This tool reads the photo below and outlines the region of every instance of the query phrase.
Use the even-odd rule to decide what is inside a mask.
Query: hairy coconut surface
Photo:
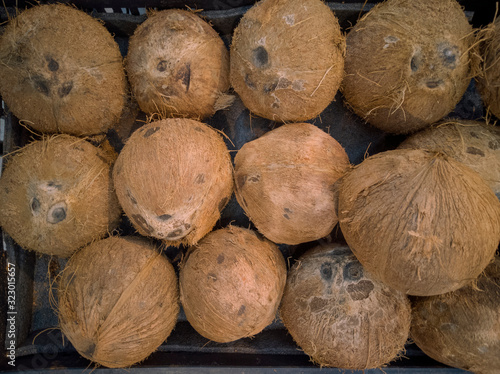
[[[229,89],[229,54],[221,38],[209,24],[192,12],[183,10],[171,9],[153,13],[145,22],[139,25],[131,38],[126,61],[126,69],[132,88],[133,93],[142,110],[147,113],[160,113],[165,116],[186,117],[201,119],[212,115],[216,110],[216,103],[221,94]]]
[[[286,281],[286,266],[282,255],[275,244],[261,237],[253,231],[233,226],[211,232],[195,246],[190,248],[181,266],[179,277],[181,302],[187,319],[196,331],[208,339],[218,342],[228,342],[255,335],[260,332],[275,319]]]
[[[145,359],[167,339],[176,324],[179,308],[177,277],[173,267],[166,257],[157,252],[152,244],[145,239],[133,237],[111,237],[100,241],[95,242],[72,256],[64,270],[58,285],[59,313],[59,323],[63,333],[82,356],[96,363],[112,368],[129,366]]]
[[[278,121],[304,121],[315,117],[321,113],[334,98],[343,77],[345,40],[340,30],[337,18],[326,4],[319,0],[262,0],[246,12],[234,32],[230,53],[230,76],[232,85],[248,109],[260,116]]]
[[[489,186],[477,173],[465,165],[443,154],[421,150],[403,149],[383,152],[368,158],[343,177],[340,188],[338,205],[340,226],[346,240],[353,252],[366,269],[375,277],[392,287],[412,295],[427,296],[453,291],[467,284],[478,276],[492,259],[500,239],[500,203]]]
[[[165,240],[169,245],[194,244],[212,229],[220,216],[220,212],[228,202],[233,189],[232,166],[228,150],[222,138],[215,130],[200,122],[189,119],[172,119],[150,122],[134,132],[125,145],[118,157],[113,171],[114,183],[120,204],[140,234]]]
[[[311,249],[300,257],[289,272],[280,310],[280,317],[295,341],[316,364],[347,369],[366,369],[379,367],[393,360],[403,351],[410,330],[410,303],[404,293],[394,290],[374,279],[365,271],[347,246],[333,243]]]
[[[480,52],[482,60],[480,73],[476,78],[478,90],[479,91],[487,109],[498,118],[500,118],[500,33],[500,18],[496,18],[496,21],[489,25],[489,27],[486,31],[485,38],[481,46],[481,52]]]
[[[412,307],[412,321],[411,334],[414,341],[422,351],[436,360],[451,366],[482,374],[497,374],[500,367],[500,258],[496,257],[493,263],[488,266],[483,274],[478,278],[477,283],[471,284],[453,292],[436,296],[416,298]]]
[[[111,173],[111,165],[112,161],[106,152],[82,139],[67,135],[57,135],[32,142],[14,154],[7,164],[0,180],[0,226],[23,248],[61,257],[68,257],[75,251],[93,240],[101,238],[118,226],[120,220],[121,210],[113,188]]]
[[[441,152],[465,164],[480,174],[483,179],[488,183],[496,195],[500,198],[500,128],[487,124],[483,121],[452,120],[443,122],[421,131],[413,134],[400,144],[398,148],[426,149],[430,151]]]
[[[462,97],[473,75],[470,70],[471,50],[474,39],[473,31],[459,3],[455,0],[387,0],[374,8],[355,24],[347,36],[347,43],[345,63],[345,75],[342,85],[342,90],[348,105],[357,114],[376,127],[391,133],[408,133],[425,127],[439,120],[451,111]]]
[[[0,39],[0,92],[4,100],[17,118],[25,121],[37,131],[51,133],[58,132],[79,135],[102,133],[119,120],[124,105],[126,92],[126,80],[122,65],[122,58],[117,44],[104,26],[97,20],[73,7],[61,4],[34,6],[10,21]]]
[[[349,166],[348,156],[343,148],[334,138],[315,126],[306,123],[284,125],[269,132],[264,136],[245,144],[238,152],[235,158],[235,193],[239,203],[260,232],[269,239],[277,243],[297,244],[318,239],[327,236],[338,222],[337,209],[337,190],[333,185],[342,176]]]

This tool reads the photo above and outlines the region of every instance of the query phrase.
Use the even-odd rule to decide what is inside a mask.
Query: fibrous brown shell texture
[[[285,124],[269,132],[265,135],[244,145],[238,152],[235,158],[235,192],[238,201],[257,228],[264,236],[276,243],[297,244],[318,239],[327,236],[338,222],[337,209],[337,189],[333,186],[349,167],[348,157],[344,149],[334,138],[317,127],[308,123]]]
[[[290,122],[300,122],[318,116],[334,98],[343,77],[345,40],[336,17],[325,3],[319,0],[262,0],[246,12],[234,32],[230,53],[230,70],[231,84],[249,110],[257,115],[277,121]]]
[[[410,304],[405,294],[390,288],[372,277],[366,272],[347,246],[332,243],[309,250],[297,261],[289,272],[280,310],[281,318],[295,341],[317,365],[351,369],[365,369],[381,367],[398,357],[404,349],[410,327]]]
[[[179,275],[181,302],[188,321],[204,337],[216,342],[229,342],[258,334],[275,319],[286,281],[286,266],[282,255],[276,245],[250,230],[232,226],[211,232],[196,245],[190,249],[181,267]]]
[[[339,194],[339,216],[340,226],[348,245],[365,268],[376,278],[394,288],[415,296],[429,296],[453,291],[476,279],[492,259],[500,239],[500,202],[486,182],[474,171],[465,165],[441,153],[416,150],[401,149],[379,153],[366,159],[343,177]]]
[[[453,292],[437,296],[417,298],[413,301],[411,335],[416,344],[429,356],[438,361],[448,365],[481,374],[497,374],[500,367],[500,258],[496,257],[493,263],[488,266],[475,283],[473,283]]]
[[[58,285],[58,309],[60,329],[82,356],[100,365],[112,368],[127,367],[145,359],[167,339],[176,324],[179,308],[177,276],[171,263],[144,238],[130,237],[112,237],[96,242],[76,253],[70,260],[64,270]]]
[[[111,175],[112,160],[105,151],[92,145],[83,139],[67,135],[57,135],[33,142],[12,155],[3,172],[0,182],[0,225],[23,248],[61,257],[68,257],[79,248],[96,239],[102,238],[117,227],[120,221],[121,209],[114,191]]]
[[[212,128],[200,122],[189,119],[171,119],[148,123],[133,133],[119,155],[113,171],[114,183],[119,201],[124,211],[140,234],[165,240],[169,245],[194,244],[213,228],[220,216],[220,212],[228,202],[233,189],[232,166],[228,150],[221,136]]]
[[[145,22],[138,26],[131,39],[126,61],[126,68],[131,84],[133,93],[142,110],[147,113],[159,113],[165,117],[188,117],[196,119],[202,119],[215,113],[217,100],[229,87],[229,52],[217,32],[205,21],[193,12],[175,9],[169,9],[153,13]]]
[[[118,122],[124,106],[126,93],[126,80],[119,48],[112,36],[100,22],[87,14],[73,7],[61,4],[33,6],[9,22],[0,38],[0,93],[14,115],[41,133],[66,133],[74,135],[86,135],[106,132],[108,128]]]
[[[361,19],[357,23],[348,33],[345,64],[345,75],[342,85],[342,90],[348,106],[357,114],[373,125],[389,133],[409,133],[426,127],[447,115],[461,99],[473,75],[471,71],[472,47],[474,41],[473,30],[457,0],[387,0],[374,8]]]

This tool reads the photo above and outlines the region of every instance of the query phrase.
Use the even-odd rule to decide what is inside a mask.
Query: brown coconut
[[[338,222],[336,205],[337,191],[334,185],[347,169],[349,165],[348,157],[342,146],[332,137],[314,125],[304,123],[284,125],[269,132],[264,136],[245,144],[235,157],[235,193],[239,203],[260,232],[275,243],[297,244],[318,239],[327,236]]]
[[[412,321],[411,334],[414,341],[422,351],[434,359],[445,364],[480,374],[497,374],[500,367],[500,258],[497,257],[486,269],[476,282],[453,292],[436,296],[416,298],[412,307]]]
[[[348,34],[345,63],[345,77],[341,87],[348,105],[357,114],[376,127],[391,133],[408,133],[425,127],[439,120],[451,111],[462,97],[472,77],[470,61],[472,57],[471,48],[474,40],[473,31],[459,3],[455,0],[387,0],[374,8],[358,21]]]
[[[398,357],[402,352],[409,333],[410,325],[410,304],[405,294],[394,290],[371,277],[362,267],[348,247],[333,243],[312,249],[300,257],[289,272],[280,310],[281,319],[294,340],[315,363],[322,366],[361,370],[381,367]]]
[[[126,80],[122,65],[122,58],[117,44],[112,36],[100,22],[85,13],[70,6],[59,4],[34,6],[25,11],[9,22],[0,40],[0,93],[15,116],[25,121],[37,131],[51,133],[58,132],[80,135],[102,133],[119,120],[124,105],[126,92]]]
[[[484,39],[481,46],[480,54],[482,59],[480,71],[479,75],[476,78],[478,90],[480,93],[484,103],[488,110],[498,118],[500,118],[500,32],[500,18],[496,18],[495,22],[489,25],[489,27],[483,31]]]
[[[231,68],[230,73],[231,84],[249,110],[258,115],[272,120],[297,122],[307,120],[318,116],[334,98],[343,76],[345,44],[345,40],[336,17],[327,5],[322,0],[262,0],[246,12],[234,32],[230,53]]]
[[[111,174],[111,161],[106,152],[82,139],[67,135],[58,135],[33,142],[15,153],[7,164],[0,180],[0,226],[23,248],[46,254],[67,257],[79,248],[94,240],[101,238],[118,226],[120,220],[121,210],[114,192]]]
[[[140,234],[165,240],[169,245],[194,244],[213,228],[232,193],[232,166],[228,150],[222,138],[215,130],[200,122],[188,119],[166,119],[147,124],[135,131],[129,139],[119,155],[113,171],[114,183],[121,206]]]
[[[500,128],[487,124],[483,121],[452,120],[443,122],[421,131],[413,134],[400,144],[398,148],[402,148],[424,149],[436,152],[441,152],[465,164],[480,174],[480,175],[490,186],[496,195],[500,198]]]
[[[190,248],[181,266],[179,277],[181,302],[188,321],[199,334],[216,342],[229,342],[258,334],[275,319],[286,281],[286,266],[282,255],[277,246],[250,230],[233,226],[211,232],[196,246]]]
[[[145,239],[132,237],[111,237],[104,240],[95,242],[72,256],[62,274],[58,287],[58,309],[60,329],[82,356],[98,364],[112,368],[127,367],[145,359],[167,339],[176,324],[179,308],[177,277],[173,267],[166,257],[156,251],[154,246]]]
[[[153,13],[145,22],[138,26],[130,40],[129,48],[126,60],[126,68],[134,95],[142,110],[147,113],[160,113],[164,116],[185,117],[202,119],[216,113],[218,100],[222,94],[229,89],[229,53],[222,40],[215,30],[205,21],[191,11],[169,9]]]
[[[500,202],[486,182],[474,171],[465,165],[443,154],[421,150],[401,149],[380,153],[366,159],[343,178],[340,188],[338,205],[340,226],[348,245],[365,268],[376,278],[394,288],[412,295],[425,296],[440,294],[458,289],[478,277],[493,257],[500,240]]]

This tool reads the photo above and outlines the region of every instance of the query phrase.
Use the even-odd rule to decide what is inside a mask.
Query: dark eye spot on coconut
[[[228,201],[228,197],[226,197],[222,198],[219,202],[218,207],[219,213],[224,208]]]
[[[362,278],[363,276],[363,270],[362,265],[358,262],[350,262],[344,267],[343,274],[345,280],[356,281]]]
[[[290,219],[289,215],[285,213],[284,215],[283,213],[283,217],[288,220]]]
[[[204,131],[200,126],[199,128],[198,126],[193,129],[198,132],[204,133]]]
[[[203,174],[198,174],[196,178],[195,179],[195,183],[198,184],[203,184],[205,181],[205,175]]]
[[[183,229],[181,228],[179,228],[175,230],[166,235],[167,238],[173,238],[179,236],[183,231]]]
[[[484,157],[485,155],[485,153],[481,150],[475,147],[468,147],[466,151],[468,153],[474,155],[478,155]]]
[[[238,311],[237,315],[240,316],[244,314],[246,309],[246,306],[245,305],[241,305],[241,306]]]
[[[479,136],[476,132],[472,131],[471,130],[470,134],[472,137],[478,139],[479,137]]]
[[[250,182],[251,182],[255,183],[260,181],[260,175],[253,175],[255,176],[248,177],[247,181],[248,180]]]
[[[33,214],[38,213],[40,209],[41,205],[39,200],[35,197],[34,197],[31,202],[31,210]]]
[[[288,220],[290,219],[290,218],[289,214],[293,213],[292,210],[291,210],[288,208],[284,208],[284,212],[286,213],[282,214],[284,215],[282,216]]]
[[[181,82],[185,87],[186,85],[186,93],[189,89],[190,83],[190,78],[191,72],[189,63],[187,63],[182,67],[180,68],[176,75],[176,79],[181,81]]]
[[[150,128],[145,132],[143,136],[144,138],[148,138],[149,137],[155,133],[160,130],[160,127],[153,127],[155,128]]]
[[[236,181],[239,189],[243,188],[243,187],[245,184],[247,179],[247,175],[241,175],[239,176],[238,176]]]
[[[71,81],[70,81],[63,83],[63,85],[59,88],[58,93],[59,97],[62,98],[68,95],[71,91],[73,87],[73,82]]]
[[[159,216],[158,215],[158,219],[163,220],[161,221],[166,221],[170,219],[172,216],[168,214],[164,214]]]
[[[420,64],[419,59],[415,56],[413,56],[410,62],[410,66],[412,71],[415,72],[418,70]]]
[[[82,350],[82,355],[85,357],[92,358],[95,351],[95,345],[94,343],[90,343],[90,344],[86,349]]]
[[[253,63],[257,68],[262,68],[268,65],[269,59],[268,53],[266,49],[262,46],[259,46],[252,51],[252,55]]]
[[[331,263],[326,262],[322,264],[321,267],[320,271],[322,279],[328,282],[332,282],[333,272],[331,264]]]
[[[254,90],[257,88],[254,82],[253,82],[248,74],[245,74],[244,80],[246,85],[250,88]]]
[[[48,183],[47,181],[47,187],[51,188],[49,189],[51,190],[56,189],[60,191],[62,190],[62,185],[57,183],[53,181],[49,181]]]
[[[279,102],[273,102],[271,106],[271,107],[276,109],[280,107],[280,106]]]
[[[127,189],[127,195],[130,200],[133,204],[137,204],[137,201],[132,194],[130,190]]]
[[[362,300],[368,298],[371,292],[374,288],[374,284],[370,281],[366,280],[363,280],[355,284],[350,284],[347,286],[347,290],[349,294],[353,300]]]
[[[217,258],[217,262],[218,264],[222,264],[223,263],[225,259],[224,254],[219,254]]]
[[[34,76],[32,79],[34,85],[37,91],[41,93],[46,96],[49,96],[50,90],[50,83],[41,77],[39,76]]]
[[[135,224],[141,228],[147,234],[151,234],[153,231],[153,229],[147,222],[144,218],[144,217],[139,214],[135,214],[131,217]]]
[[[63,207],[57,207],[57,208],[49,210],[49,214],[47,218],[48,223],[56,224],[66,219],[66,209]]]
[[[57,61],[56,61],[52,58],[48,57],[50,58],[46,58],[48,65],[47,65],[49,70],[53,72],[57,71],[59,69],[59,65]]]
[[[217,280],[217,276],[213,273],[208,273],[207,276],[207,278],[213,281],[216,281]]]
[[[457,46],[443,46],[441,45],[437,48],[441,50],[441,57],[443,60],[443,65],[448,68],[453,69],[456,67],[457,57],[457,55],[459,51]]]
[[[492,150],[496,150],[500,148],[500,143],[496,140],[492,140],[488,143],[488,147]]]
[[[444,83],[443,80],[431,80],[426,82],[426,86],[431,89],[432,89],[436,88],[440,86]]]
[[[269,84],[264,85],[263,90],[264,93],[268,94],[275,91],[278,86],[278,81],[274,81],[276,82],[267,83]]]
[[[159,72],[163,72],[167,70],[168,66],[168,61],[164,60],[163,60],[158,63],[156,68]]]

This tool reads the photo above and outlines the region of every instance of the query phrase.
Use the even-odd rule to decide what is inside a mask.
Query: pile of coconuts
[[[411,338],[427,355],[445,364],[483,374],[500,371],[500,294],[498,249],[500,233],[500,132],[488,117],[470,120],[448,117],[474,78],[489,114],[498,116],[499,22],[474,31],[457,0],[386,0],[373,7],[349,29],[342,29],[336,14],[321,0],[259,0],[244,13],[226,44],[215,28],[196,11],[180,9],[152,10],[130,36],[125,56],[110,32],[95,18],[73,6],[58,4],[33,6],[11,19],[0,36],[0,93],[7,107],[33,135],[28,144],[6,155],[0,179],[0,227],[26,251],[69,259],[56,280],[58,326],[80,355],[98,366],[125,368],[141,362],[168,341],[181,315],[208,342],[229,344],[258,335],[275,321],[316,366],[355,370],[382,368],[405,355],[405,346]],[[347,114],[361,117],[367,129],[397,135],[395,143],[355,165],[350,164],[349,148],[327,124],[315,125],[332,101],[341,97]],[[251,115],[273,121],[269,132],[231,150],[216,112],[229,109],[236,94]],[[239,206],[249,226],[221,225],[220,216],[230,201]],[[112,143],[112,133],[125,132],[135,105],[145,120],[120,144]]]

